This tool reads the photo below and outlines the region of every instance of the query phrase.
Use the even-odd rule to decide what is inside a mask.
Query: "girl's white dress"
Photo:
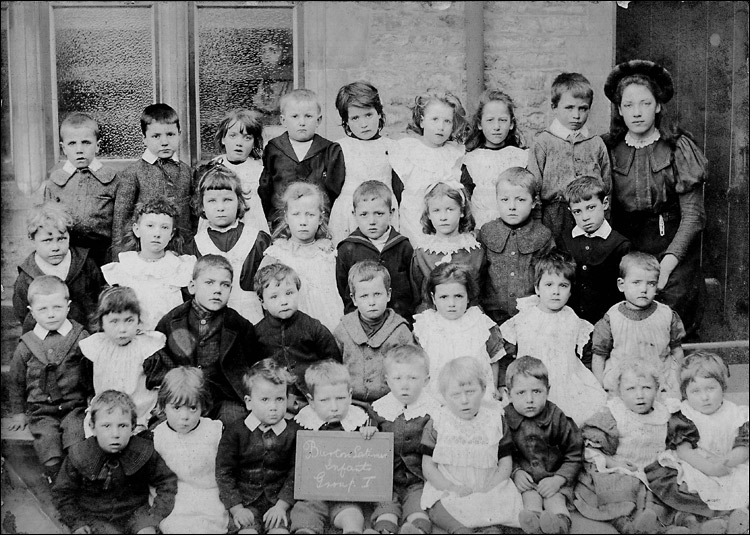
[[[459,357],[468,356],[478,359],[485,371],[486,384],[485,399],[494,400],[495,387],[491,364],[501,359],[502,354],[488,355],[486,343],[490,336],[490,329],[496,324],[477,307],[470,307],[463,316],[456,320],[445,319],[435,309],[430,309],[414,316],[414,334],[419,344],[429,355],[429,373],[431,380],[425,388],[425,392],[433,396],[438,402],[443,403],[443,398],[438,389],[438,379],[440,371],[450,361]]]
[[[723,476],[708,476],[688,463],[679,459],[673,450],[668,450],[659,455],[659,464],[678,470],[677,483],[687,485],[687,492],[696,492],[711,510],[731,510],[748,506],[748,482],[750,478],[750,465],[747,461],[733,468],[730,474]],[[722,405],[714,414],[707,415],[694,410],[686,401],[682,401],[680,408],[683,415],[691,420],[697,427],[700,437],[698,444],[698,452],[707,457],[709,455],[724,456],[732,450],[740,427],[749,421],[749,410],[747,405],[738,406],[725,398]]]
[[[424,194],[429,185],[442,181],[460,181],[462,164],[464,155],[464,147],[453,142],[447,142],[439,148],[428,147],[417,137],[406,137],[396,141],[390,159],[391,165],[399,176],[404,186],[400,208],[400,232],[407,237],[415,248],[419,246],[424,235],[420,221],[424,208]]]
[[[320,239],[310,244],[301,244],[284,238],[280,238],[264,251],[264,257],[260,267],[278,262],[289,266],[300,276],[301,286],[299,293],[299,310],[318,320],[332,332],[336,329],[344,314],[344,305],[337,289],[335,274],[336,258],[336,251],[331,241],[327,239]]]
[[[187,287],[192,277],[193,268],[197,259],[192,255],[177,255],[171,251],[165,251],[165,256],[155,261],[149,261],[140,257],[137,251],[119,252],[118,261],[104,265],[101,269],[105,279],[109,285],[117,285],[131,287],[135,292],[141,306],[141,320],[143,330],[153,330],[160,319],[168,312],[184,302],[180,288]]]
[[[358,227],[353,214],[353,192],[364,182],[370,180],[377,180],[387,185],[390,189],[392,185],[392,169],[389,159],[394,141],[383,136],[373,140],[362,140],[348,136],[337,140],[343,151],[346,175],[342,189],[331,210],[329,224],[329,229],[333,237],[332,242],[336,245],[347,237],[353,231]],[[398,204],[394,195],[392,201],[393,215],[391,219],[391,224],[395,230],[399,230],[398,217]]]
[[[519,302],[520,313],[503,323],[500,328],[504,339],[518,347],[517,356],[532,355],[541,360],[548,369],[550,388],[548,398],[579,425],[599,410],[607,401],[607,394],[591,371],[589,371],[577,356],[588,342],[593,331],[593,325],[577,316],[575,312],[567,306],[555,313],[543,311],[536,306],[524,306]]]
[[[527,163],[529,150],[516,147],[509,146],[497,150],[478,148],[467,153],[464,158],[464,164],[472,178],[475,186],[471,201],[472,213],[476,222],[476,228],[480,229],[484,224],[499,217],[496,199],[495,186],[497,178],[502,172],[511,167],[526,167]]]
[[[263,208],[258,193],[259,182],[263,167],[262,161],[250,158],[238,164],[233,164],[227,159],[226,155],[219,155],[211,161],[220,163],[235,173],[240,180],[242,190],[242,194],[248,209],[242,219],[243,223],[258,230],[262,230],[268,233],[270,232]],[[202,217],[199,220],[198,231],[202,230],[208,227],[208,223],[206,219]]]
[[[166,421],[157,426],[154,432],[154,448],[162,457],[169,468],[177,475],[178,481],[174,507],[171,513],[161,521],[160,528],[163,533],[177,533],[216,534],[227,533],[229,514],[221,501],[215,475],[215,463],[222,430],[222,422],[201,417],[197,427],[189,433],[181,434],[172,430]]]
[[[140,332],[129,344],[122,346],[115,343],[103,332],[95,333],[79,342],[79,346],[84,357],[93,362],[93,383],[96,394],[112,389],[127,393],[136,405],[137,424],[146,427],[152,411],[156,404],[157,391],[146,389],[146,377],[143,370],[143,362],[166,345],[166,337],[163,333],[155,331]],[[84,424],[84,431],[87,437],[94,435],[88,424],[90,418],[87,412]]]
[[[233,247],[227,252],[221,251],[214,243],[208,234],[208,227],[198,231],[194,238],[195,244],[201,255],[214,254],[225,257],[230,263],[233,269],[232,288],[227,305],[238,312],[251,323],[256,324],[263,318],[263,310],[257,293],[251,290],[244,290],[241,286],[240,276],[244,263],[254,246],[259,233],[258,229],[250,225],[245,224],[242,229],[242,233]]]
[[[432,458],[442,475],[452,483],[470,487],[475,493],[460,498],[457,494],[435,488],[428,479],[425,483],[420,504],[423,509],[431,508],[439,499],[450,514],[467,527],[476,527],[502,524],[507,526],[518,527],[518,514],[523,508],[521,496],[511,479],[506,479],[499,484],[487,489],[498,469],[498,447],[503,434],[503,411],[498,403],[488,407],[483,404],[475,417],[470,420],[458,418],[443,406],[432,414],[432,424],[437,436]]]

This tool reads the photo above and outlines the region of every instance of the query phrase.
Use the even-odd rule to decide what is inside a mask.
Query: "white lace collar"
[[[362,409],[354,405],[350,405],[349,410],[346,416],[341,422],[342,428],[346,431],[354,431],[367,424],[368,417],[367,413]],[[318,430],[327,422],[319,417],[309,404],[295,415],[294,420],[307,430]]]
[[[395,421],[402,413],[407,421],[413,419],[419,418],[434,412],[438,407],[433,398],[426,394],[420,396],[415,404],[407,406],[403,405],[390,391],[389,393],[372,403],[373,410],[380,416],[390,421]]]
[[[462,249],[471,250],[481,246],[472,233],[466,232],[460,233],[454,237],[447,238],[436,235],[438,234],[426,235],[422,239],[419,247],[429,253],[451,255]]]
[[[636,148],[643,148],[648,146],[654,143],[660,139],[661,135],[659,129],[655,129],[651,135],[646,138],[641,139],[633,137],[629,131],[625,137],[625,142],[628,146]]]

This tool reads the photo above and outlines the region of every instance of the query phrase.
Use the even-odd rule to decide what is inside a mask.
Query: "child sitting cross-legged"
[[[377,429],[369,425],[368,414],[361,408],[352,404],[352,380],[347,368],[343,364],[330,360],[312,364],[305,373],[305,382],[309,404],[301,410],[293,419],[304,429],[316,431],[341,431],[352,432],[359,431],[366,439],[371,437]],[[291,532],[296,533],[323,533],[328,522],[345,533],[362,533],[364,526],[364,515],[360,504],[352,502],[340,502],[313,500],[303,500],[295,503],[291,513]]]
[[[583,439],[580,431],[572,419],[546,398],[550,388],[548,370],[542,361],[530,356],[523,356],[511,363],[506,374],[507,383],[511,405],[507,407],[505,417],[515,445],[513,479],[522,496],[524,509],[519,515],[519,522],[525,533],[569,533],[571,524],[567,503],[573,501],[573,489],[583,462]]]
[[[288,511],[294,503],[294,469],[296,445],[296,433],[299,428],[296,422],[284,419],[287,406],[287,389],[293,382],[293,376],[272,359],[267,358],[252,365],[249,372],[244,375],[243,382],[246,392],[244,402],[250,413],[244,420],[236,421],[227,428],[220,441],[216,462],[216,474],[222,501],[229,510],[239,533],[260,533],[264,527],[266,533],[289,533]]]
[[[75,533],[156,533],[156,527],[173,509],[177,487],[177,477],[161,457],[150,440],[131,435],[137,418],[135,405],[127,394],[113,390],[107,390],[95,396],[90,405],[93,436],[72,446],[68,456],[64,461],[53,488],[53,498],[64,523]],[[151,505],[150,488],[156,489]]]
[[[353,383],[353,396],[357,401],[371,402],[387,394],[388,388],[383,375],[384,354],[393,346],[415,342],[406,320],[387,307],[391,294],[390,275],[386,267],[376,261],[366,260],[356,263],[349,271],[348,286],[351,290],[351,297],[358,309],[346,315],[333,333],[337,343],[342,352],[344,364],[348,367]]]

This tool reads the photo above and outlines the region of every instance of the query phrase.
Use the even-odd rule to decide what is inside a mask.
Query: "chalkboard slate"
[[[377,432],[370,440],[366,440],[357,432],[329,431],[325,432],[300,430],[297,435],[294,499],[301,500],[349,501],[375,502],[392,500],[393,460],[393,433]]]

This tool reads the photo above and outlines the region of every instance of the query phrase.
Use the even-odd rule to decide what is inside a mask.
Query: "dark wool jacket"
[[[407,421],[402,413],[395,421],[391,421],[379,415],[376,411],[371,409],[369,413],[372,420],[378,431],[393,433],[394,447],[394,458],[393,485],[403,488],[416,484],[425,482],[422,470],[422,458],[423,454],[422,437],[425,428],[430,418],[429,414],[421,417],[413,418]]]
[[[534,280],[532,262],[535,257],[549,252],[555,245],[551,231],[537,220],[530,218],[518,227],[510,227],[499,218],[482,226],[477,237],[486,252],[486,263],[479,280],[486,282],[481,290],[483,308],[487,314],[497,321],[491,312],[500,311],[510,317],[514,316],[518,311],[516,307],[516,298],[534,295]]]
[[[62,203],[73,218],[73,226],[69,229],[72,246],[88,248],[94,250],[98,258],[102,258],[102,264],[111,260],[109,249],[111,245],[114,216],[114,205],[120,183],[116,178],[116,170],[104,164],[98,171],[78,170],[71,174],[63,168],[66,163],[59,163],[50,171],[49,178],[44,187],[44,200]]]
[[[46,354],[42,341],[33,331],[23,334],[11,360],[9,379],[6,385],[9,392],[9,407],[13,415],[25,412],[28,404],[48,404],[56,406],[66,404],[71,409],[78,407],[85,407],[87,395],[93,394],[93,386],[91,376],[87,374],[82,354],[78,344],[89,335],[78,322],[71,321],[73,328],[67,335],[59,339],[59,343],[51,355]],[[55,392],[59,391],[60,397],[56,399]]]
[[[344,303],[346,313],[353,312],[357,308],[353,304],[348,286],[348,274],[351,267],[358,262],[365,260],[377,261],[386,267],[391,277],[391,284],[392,294],[388,306],[405,319],[411,323],[418,298],[413,293],[410,281],[410,266],[413,254],[413,247],[407,238],[391,228],[388,239],[382,251],[379,251],[359,229],[354,230],[348,237],[338,244],[338,249],[336,261],[336,276],[338,291]]]
[[[576,275],[569,304],[579,317],[595,325],[611,307],[623,298],[617,287],[620,260],[631,250],[631,243],[618,232],[613,230],[605,240],[599,237],[589,238],[585,236],[572,237],[571,233],[564,233],[560,248],[569,252],[576,262]]]
[[[130,526],[133,533],[150,526],[157,527],[160,521],[172,511],[177,490],[177,477],[154,449],[153,442],[133,435],[125,449],[118,454],[108,455],[98,446],[96,437],[91,437],[72,446],[62,465],[52,490],[55,503],[65,524],[73,531],[94,521],[101,521]],[[153,505],[149,507],[149,486],[155,487],[156,494]]]
[[[249,506],[263,495],[272,504],[276,504],[279,499],[294,505],[294,486],[296,443],[296,434],[300,427],[294,420],[284,420],[287,425],[283,432],[277,436],[271,429],[264,434],[259,427],[252,431],[247,427],[244,418],[231,423],[224,432],[219,443],[216,464],[216,479],[219,487],[220,497],[227,509],[239,504]]]
[[[343,154],[340,145],[315,134],[310,148],[302,161],[299,161],[289,139],[289,134],[285,133],[269,141],[263,152],[263,171],[260,178],[258,192],[267,219],[273,224],[276,209],[280,208],[280,196],[289,184],[296,181],[311,182],[321,187],[329,197],[329,210],[341,190],[345,177],[345,170]]]
[[[226,307],[222,314],[223,325],[220,334],[220,349],[217,358],[225,378],[234,391],[235,396],[234,401],[243,403],[245,389],[242,383],[242,377],[254,363],[264,358],[253,325],[233,309]],[[158,323],[155,330],[164,333],[167,338],[166,346],[144,362],[147,388],[152,389],[158,387],[169,370],[178,366],[195,366],[196,351],[189,347],[188,337],[196,338],[189,330],[188,316],[192,306],[192,299],[176,307],[166,314]]]
[[[86,327],[90,326],[89,318],[96,310],[99,294],[106,283],[100,269],[88,256],[88,250],[71,247],[71,264],[65,282],[69,289],[71,304],[68,318],[77,322]],[[14,311],[21,324],[24,333],[33,329],[36,323],[28,309],[28,288],[34,278],[45,275],[34,261],[34,253],[31,253],[18,267],[18,277],[14,285],[13,304]]]
[[[295,377],[297,386],[304,393],[304,375],[307,368],[313,363],[327,359],[333,359],[342,363],[342,356],[333,334],[322,323],[301,311],[297,311],[294,315],[285,320],[276,318],[266,313],[264,317],[255,327],[261,353],[264,358],[272,358],[280,365],[287,368]]]
[[[564,477],[566,481],[564,486],[575,486],[577,476],[583,465],[583,440],[581,432],[573,420],[568,417],[552,402],[547,401],[545,408],[535,418],[527,418],[518,413],[511,403],[505,409],[505,417],[514,445],[513,461],[514,471],[520,469],[528,473],[536,483],[545,478],[557,475]]]

